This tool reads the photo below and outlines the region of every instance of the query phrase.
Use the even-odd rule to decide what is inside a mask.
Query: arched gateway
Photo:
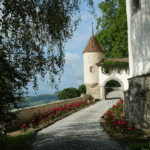
[[[120,83],[121,87],[121,97],[122,99],[124,95],[123,90],[124,90],[124,86],[123,82],[118,78],[114,77],[110,77],[104,81],[101,87],[102,87],[101,91],[102,95],[101,97],[104,101],[105,100],[106,94],[105,89],[106,91],[106,83],[111,80],[115,80]]]
[[[99,45],[99,44],[94,36],[93,31],[93,25],[92,27],[92,35],[89,40],[87,45],[86,46],[84,52],[83,50],[84,64],[84,83],[86,87],[86,94],[90,94],[92,96],[96,99],[105,100],[105,89],[106,83],[110,80],[115,80],[119,82],[121,86],[121,98],[124,99],[123,89],[124,90],[128,90],[128,80],[126,80],[130,77],[129,74],[128,69],[127,72],[124,70],[123,70],[119,73],[118,74],[118,69],[115,70],[113,69],[110,74],[102,72],[102,70],[101,68],[104,64],[104,62],[110,62],[108,61],[116,62],[114,61],[123,62],[127,62],[128,64],[128,58],[123,58],[105,59],[103,57],[103,52],[104,52]]]

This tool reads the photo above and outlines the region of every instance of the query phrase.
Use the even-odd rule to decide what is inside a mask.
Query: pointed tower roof
[[[93,29],[93,21],[92,24],[92,35],[89,40],[83,52],[81,53],[90,52],[103,52],[103,51],[99,45],[99,44],[94,36]]]

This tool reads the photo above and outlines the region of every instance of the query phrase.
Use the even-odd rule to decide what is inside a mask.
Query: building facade
[[[101,49],[93,35],[93,30],[92,35],[83,53],[84,57],[84,83],[86,86],[87,91],[85,93],[90,94],[96,99],[105,99],[105,86],[106,82],[113,79],[119,82],[123,91],[123,96],[121,95],[123,102],[123,113],[124,117],[128,122],[128,126],[134,126],[145,131],[150,132],[150,1],[146,0],[126,0],[127,28],[128,26],[128,50],[129,58],[119,58],[119,61],[129,61],[129,69],[127,75],[124,71],[122,75],[120,75],[115,72],[109,76],[101,73],[101,67],[100,65],[103,59],[103,50]],[[104,60],[109,61],[110,59],[106,59]],[[111,60],[115,61],[115,59],[111,59]]]
[[[101,69],[103,63],[102,61],[106,62],[107,61],[123,61],[127,62],[129,61],[128,58],[122,58],[108,59],[104,59],[103,56],[103,52],[104,52],[99,45],[99,44],[94,36],[93,31],[93,24],[92,26],[92,35],[89,40],[83,52],[84,62],[84,84],[86,87],[86,94],[89,94],[96,99],[105,100],[106,96],[106,83],[111,80],[114,80],[119,82],[121,86],[121,98],[124,99],[124,95],[123,91],[128,89],[128,82],[127,78],[129,78],[129,72],[124,70],[120,73],[118,73],[118,70],[114,70],[110,73],[108,74],[104,74]]]
[[[126,0],[126,12],[127,16],[128,36],[128,46],[129,62],[129,66],[130,78],[128,78],[129,89],[126,91],[124,91],[124,115],[125,119],[128,119],[129,123],[129,125],[134,126],[145,131],[150,131],[150,25],[149,27],[150,21],[150,1],[146,0]]]

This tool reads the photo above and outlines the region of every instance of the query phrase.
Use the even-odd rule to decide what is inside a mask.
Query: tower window
[[[132,0],[132,15],[133,15],[138,12],[138,10],[142,9],[141,8],[141,0]]]
[[[90,72],[93,72],[93,67],[90,67]]]

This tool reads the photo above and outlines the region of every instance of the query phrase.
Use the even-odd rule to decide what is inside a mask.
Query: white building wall
[[[101,52],[97,53],[99,52],[87,52],[83,54],[84,60],[84,84],[91,84],[98,83],[99,81],[99,77],[98,75],[99,71],[99,67],[95,64],[97,63],[101,60],[103,56]],[[90,72],[90,67],[93,67],[93,72]]]
[[[110,79],[110,80],[114,80],[110,78],[113,77],[114,77],[120,80],[123,84],[124,89],[122,90],[128,90],[129,86],[128,88],[128,82],[127,78],[130,78],[129,74],[129,70],[127,70],[127,74],[125,70],[119,72],[121,73],[119,75],[118,70],[114,71],[116,70],[111,71],[113,72],[109,74],[103,74],[101,70],[101,65],[99,68],[99,84],[102,86],[106,86],[103,84],[107,84],[105,82]],[[101,88],[101,94],[102,96],[102,92],[103,88]]]
[[[127,17],[128,35],[128,47],[129,61],[130,73],[131,77],[136,77],[134,76],[150,73],[150,25],[150,1],[148,0],[140,0],[141,2],[141,9],[140,9],[134,14],[132,14],[133,10],[132,11],[133,5],[133,0],[126,0],[126,9]]]

